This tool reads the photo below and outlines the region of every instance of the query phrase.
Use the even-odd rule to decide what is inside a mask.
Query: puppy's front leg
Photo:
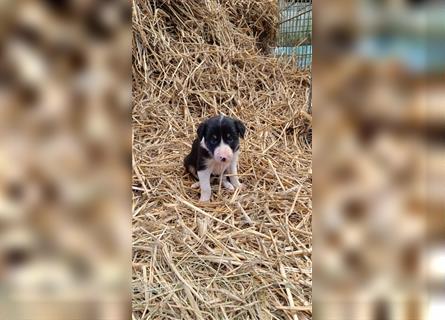
[[[206,202],[210,200],[211,196],[211,188],[210,181],[211,171],[207,169],[205,170],[199,171],[197,172],[199,180],[200,189],[201,193],[200,200],[202,202]]]
[[[236,188],[242,187],[242,185],[239,181],[239,179],[237,175],[238,157],[238,153],[237,151],[234,155],[234,157],[228,169],[228,172],[231,174],[229,178],[232,185]]]

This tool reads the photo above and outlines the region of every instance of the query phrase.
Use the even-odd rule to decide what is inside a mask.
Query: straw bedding
[[[277,13],[275,1],[229,0],[193,0],[189,1],[136,1],[133,10],[133,207],[133,319],[311,319],[311,220],[312,214],[311,191],[311,117],[307,112],[309,74],[295,69],[292,62],[281,61],[265,54],[274,37]],[[248,129],[246,139],[242,141],[239,169],[240,179],[246,188],[232,193],[214,183],[212,201],[207,204],[198,203],[199,190],[192,189],[193,179],[184,172],[181,162],[190,149],[198,124],[207,117],[221,113],[241,119]]]

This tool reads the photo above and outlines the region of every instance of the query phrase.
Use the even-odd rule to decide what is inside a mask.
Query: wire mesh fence
[[[280,55],[296,57],[298,67],[305,69],[311,67],[312,59],[312,0],[278,0],[279,4],[279,28],[277,38],[277,45],[275,49],[275,54]]]

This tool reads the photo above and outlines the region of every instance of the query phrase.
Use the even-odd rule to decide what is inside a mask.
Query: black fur
[[[239,148],[239,138],[244,138],[246,129],[243,123],[239,120],[227,117],[215,116],[201,123],[198,127],[197,132],[197,136],[193,142],[191,152],[185,157],[184,162],[185,169],[197,179],[197,171],[205,170],[205,160],[213,157],[214,151],[221,141],[221,138],[235,153]],[[204,138],[208,151],[201,146],[201,140]]]
[[[245,125],[239,120],[235,120],[235,125],[241,138],[244,138],[246,129]]]
[[[205,159],[211,158],[209,152],[200,146],[200,140],[196,139],[193,141],[191,153],[186,156],[184,160],[184,164],[186,171],[193,175],[196,178],[198,178],[197,171],[204,170],[205,168]]]

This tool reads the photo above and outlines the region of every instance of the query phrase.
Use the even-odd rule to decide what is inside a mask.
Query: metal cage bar
[[[297,66],[302,69],[311,68],[312,60],[312,0],[278,0],[279,8],[279,25],[277,39],[277,44],[275,50],[275,54],[285,56],[296,56]]]

